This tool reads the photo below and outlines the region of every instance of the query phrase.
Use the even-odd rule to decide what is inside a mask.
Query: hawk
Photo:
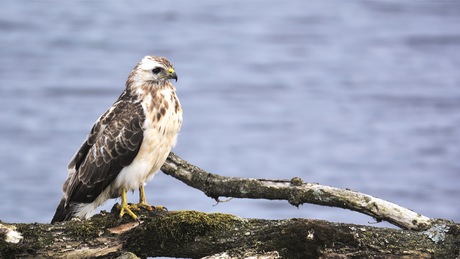
[[[146,201],[144,190],[144,184],[157,173],[175,144],[182,122],[182,110],[171,79],[177,80],[177,76],[172,64],[166,58],[154,56],[146,56],[134,67],[127,80],[125,89],[116,102],[96,121],[87,137],[68,165],[68,176],[63,185],[63,196],[57,208],[51,223],[70,220],[73,216],[83,219],[91,217],[96,209],[108,199],[121,197],[120,218],[126,213],[134,219],[138,218],[133,212],[134,208],[141,206],[151,208]],[[127,204],[126,193],[139,188],[139,204]]]

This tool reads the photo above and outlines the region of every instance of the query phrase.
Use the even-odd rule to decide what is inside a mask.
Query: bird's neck
[[[174,91],[174,87],[168,80],[148,81],[131,80],[129,78],[126,84],[126,91],[132,95],[136,95],[142,98],[144,96],[163,90],[169,89],[173,91]]]

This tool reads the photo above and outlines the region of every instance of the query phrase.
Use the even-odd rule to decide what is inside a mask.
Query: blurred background
[[[179,77],[176,87],[184,110],[184,123],[175,152],[184,159],[210,172],[223,175],[256,178],[287,179],[297,176],[306,181],[342,188],[349,188],[402,205],[426,216],[460,221],[460,12],[460,4],[453,1],[310,1],[281,2],[277,1],[139,1],[134,4],[128,1],[7,1],[0,2],[0,197],[1,201],[0,220],[7,222],[49,222],[62,195],[61,187],[67,175],[67,165],[97,119],[118,97],[123,90],[126,78],[136,63],[147,54],[165,56],[174,64]],[[219,204],[202,193],[160,172],[146,187],[148,202],[165,206],[170,210],[193,210],[231,213],[242,217],[280,219],[297,217],[382,226],[389,225],[351,211],[306,204],[296,208],[283,201],[233,199]],[[109,210],[116,200],[110,200],[102,209]],[[137,191],[129,201],[137,201]]]

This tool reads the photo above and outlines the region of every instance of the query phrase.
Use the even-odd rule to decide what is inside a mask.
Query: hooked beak
[[[168,71],[168,78],[171,79],[175,79],[176,83],[178,79],[178,77],[176,73],[173,68],[169,68]]]

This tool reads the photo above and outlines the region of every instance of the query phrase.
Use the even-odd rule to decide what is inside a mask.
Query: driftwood
[[[204,192],[207,196],[219,201],[220,196],[228,197],[277,200],[286,200],[294,206],[298,206],[304,203],[308,203],[347,209],[359,212],[373,217],[378,221],[384,220],[404,229],[421,230],[426,230],[432,226],[431,219],[422,215],[400,206],[371,196],[347,189],[342,189],[311,183],[305,183],[300,178],[296,177],[290,180],[278,180],[254,179],[231,177],[226,177],[209,173],[193,165],[171,153],[162,168],[163,172],[176,178],[190,186],[198,189]]]
[[[310,203],[351,209],[394,224],[402,229],[394,229],[326,222],[319,220],[295,219],[278,220],[244,219],[233,215],[216,213],[209,214],[193,211],[138,211],[142,222],[134,222],[128,217],[119,220],[116,213],[101,213],[88,220],[80,221],[76,220],[52,225],[48,224],[14,224],[0,223],[0,258],[35,257],[52,257],[83,258],[88,257],[111,258],[126,258],[163,256],[167,257],[210,258],[257,258],[337,258],[353,257],[358,258],[384,258],[393,257],[416,258],[460,258],[460,225],[446,220],[431,219],[391,203],[350,190],[345,190],[303,182],[299,177],[289,180],[275,180],[231,178],[208,173],[197,167],[190,164],[171,153],[162,170],[191,186],[200,189],[207,195],[217,200],[221,197],[284,199],[297,206],[303,203]]]

